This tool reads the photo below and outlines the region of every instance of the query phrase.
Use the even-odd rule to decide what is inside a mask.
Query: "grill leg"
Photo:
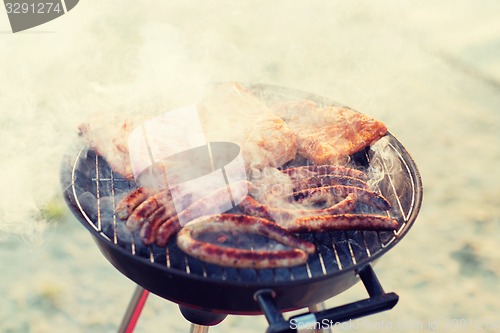
[[[132,333],[138,321],[139,317],[149,295],[149,291],[145,289],[140,286],[137,286],[127,308],[117,333]]]
[[[191,324],[190,333],[207,333],[209,328],[209,326],[204,326],[195,324]]]
[[[316,304],[309,306],[309,311],[312,312],[318,312],[322,311],[326,309],[325,303],[323,302]],[[316,330],[315,329],[315,333],[332,333],[331,327],[327,327]]]

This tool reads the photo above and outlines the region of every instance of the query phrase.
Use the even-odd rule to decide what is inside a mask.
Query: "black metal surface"
[[[179,306],[180,311],[185,319],[194,324],[204,326],[214,326],[218,324],[224,320],[227,316],[227,314],[216,313],[212,311],[206,311],[185,306]]]
[[[121,272],[135,282],[153,293],[187,307],[223,313],[248,314],[262,313],[258,303],[254,298],[255,293],[264,289],[272,289],[276,307],[282,310],[301,308],[321,302],[349,288],[359,281],[356,271],[378,258],[397,243],[405,235],[417,216],[422,198],[422,185],[416,165],[397,139],[388,133],[388,150],[401,164],[401,170],[397,176],[400,180],[398,188],[394,188],[394,181],[389,174],[381,182],[380,190],[394,206],[387,214],[398,220],[400,227],[396,232],[356,231],[340,231],[301,235],[316,244],[317,252],[309,257],[308,264],[287,268],[257,270],[229,268],[205,263],[186,255],[171,241],[166,249],[153,246],[147,247],[114,216],[114,208],[118,200],[137,184],[114,174],[103,159],[84,147],[76,154],[70,156],[67,164],[62,170],[62,180],[65,197],[72,212],[90,232],[104,256]],[[251,86],[251,90],[269,103],[286,100],[306,98],[327,104],[335,104],[323,98],[282,88],[265,86]],[[368,150],[351,157],[351,164],[361,170],[378,161],[371,160],[372,152]]]
[[[266,333],[280,333],[297,332],[307,329],[322,329],[335,326],[336,324],[391,309],[395,306],[399,298],[395,293],[385,293],[370,265],[366,265],[359,273],[360,278],[365,286],[370,297],[366,299],[355,302],[330,309],[312,313],[310,312],[297,315],[285,320],[279,310],[275,305],[273,293],[269,290],[264,290],[256,294],[256,298],[269,323]]]

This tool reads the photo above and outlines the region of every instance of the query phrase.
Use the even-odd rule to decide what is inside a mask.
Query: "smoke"
[[[386,177],[390,176],[393,184],[396,188],[400,187],[402,181],[406,179],[403,175],[405,174],[402,168],[401,160],[397,154],[402,154],[392,142],[391,137],[387,136],[382,138],[370,147],[372,154],[370,158],[370,166],[367,171],[369,177],[368,184],[371,189],[376,191],[380,189],[381,184],[386,180]]]
[[[412,199],[414,190],[409,169],[407,170],[401,158],[405,155],[391,136],[385,136],[370,147],[371,154],[370,161],[370,166],[367,171],[369,177],[368,184],[371,190],[381,193],[393,204],[391,208],[392,216],[401,216],[406,220],[407,214],[411,211],[413,204]]]
[[[44,26],[46,33],[24,33],[0,39],[0,59],[2,63],[0,87],[0,139],[2,154],[0,169],[3,179],[0,195],[0,238],[12,234],[35,242],[47,227],[47,215],[41,214],[43,208],[49,206],[64,208],[60,195],[59,172],[61,158],[76,137],[78,125],[98,115],[111,114],[121,116],[135,113],[151,100],[162,100],[148,111],[155,111],[155,106],[170,109],[191,103],[206,83],[219,81],[266,82],[320,92],[367,112],[379,111],[377,100],[398,84],[390,78],[401,68],[393,68],[393,64],[377,63],[377,59],[390,59],[401,48],[381,30],[365,34],[365,26],[342,33],[335,27],[357,24],[370,15],[359,8],[356,13],[362,19],[352,21],[352,16],[342,14],[345,4],[338,10],[326,11],[323,4],[295,4],[259,2],[218,4],[213,2],[139,4],[111,1],[104,3],[82,3],[69,14]],[[377,79],[373,86],[383,90],[367,95],[366,76]],[[381,41],[387,48],[365,42],[374,39]],[[329,13],[322,20],[317,13]],[[383,88],[378,84],[382,79],[387,83]],[[325,31],[329,31],[329,39],[324,39]]]
[[[153,112],[153,108],[170,108],[188,101],[206,81],[189,60],[182,34],[173,26],[166,24],[147,23],[140,19],[141,6],[132,4],[118,15],[115,4],[103,4],[101,9],[108,13],[108,21],[115,21],[117,25],[102,22],[103,18],[94,16],[95,8],[83,5],[78,8],[81,15],[73,15],[71,20],[60,19],[53,27],[56,33],[38,34],[23,34],[0,39],[0,59],[3,63],[0,84],[0,136],[1,150],[0,169],[3,184],[0,188],[0,239],[7,237],[20,237],[32,243],[42,242],[50,221],[65,210],[59,182],[59,171],[63,156],[76,142],[79,125],[101,115],[118,116],[139,112]]]
[[[58,120],[56,115],[44,112],[47,107],[32,100],[21,103],[2,104],[7,112],[2,112],[1,117],[0,142],[2,142],[2,157],[0,161],[0,168],[2,176],[2,185],[0,189],[0,238],[8,233],[34,240],[46,227],[45,218],[42,213],[42,209],[50,205],[54,197],[58,196],[58,171],[63,150],[63,146],[68,143],[68,136],[63,135],[61,129],[56,126]],[[57,207],[48,212],[53,215]]]

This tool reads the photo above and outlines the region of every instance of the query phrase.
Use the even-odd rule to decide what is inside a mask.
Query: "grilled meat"
[[[390,217],[368,214],[339,214],[337,215],[311,216],[299,218],[289,222],[284,226],[291,232],[320,232],[336,230],[394,230],[398,228],[398,222]]]
[[[283,228],[265,219],[261,218],[231,214],[221,214],[219,215],[205,216],[186,225],[177,235],[177,244],[181,250],[204,261],[220,265],[243,268],[263,268],[288,267],[305,263],[309,254],[316,252],[314,244],[302,240],[293,236]],[[267,250],[257,250],[228,247],[221,244],[215,244],[201,241],[197,239],[202,233],[224,232],[239,232],[251,234],[257,234],[277,241],[291,249]]]
[[[293,220],[299,217],[327,215],[338,214],[350,212],[356,207],[357,197],[355,193],[349,193],[345,198],[331,205],[327,208],[319,209],[282,208],[272,207],[266,204],[260,202],[249,196],[245,197],[243,201],[238,206],[243,213],[253,216],[265,218],[280,223],[284,223],[287,221]],[[324,200],[322,197],[320,200]]]
[[[144,244],[149,245],[154,243],[156,239],[158,231],[161,225],[162,225],[177,214],[176,211],[175,206],[173,202],[169,202],[164,204],[153,213],[149,217],[145,223],[142,226],[140,230],[140,237]]]
[[[198,106],[199,114],[208,141],[224,141],[236,143],[240,145],[247,169],[251,167],[259,168],[268,167],[278,167],[295,158],[297,147],[297,141],[296,136],[285,122],[273,113],[266,105],[243,86],[236,83],[215,85]]]
[[[285,120],[288,125],[297,136],[298,146],[298,153],[317,165],[328,164],[338,164],[344,162],[348,156],[363,149],[387,134],[387,128],[383,123],[372,118],[345,107],[328,106],[324,107],[318,107],[315,102],[304,100],[278,104],[273,107],[276,113]]]
[[[171,194],[169,190],[163,190],[151,196],[138,205],[132,212],[129,216],[126,222],[127,227],[132,231],[138,230],[149,217],[158,209],[163,205],[168,203],[172,200]]]
[[[138,187],[127,194],[116,206],[115,212],[118,219],[123,220],[127,220],[130,215],[136,207],[149,197],[151,194],[149,190],[143,187]]]
[[[157,230],[152,230],[152,234],[156,232],[156,237],[155,244],[161,247],[165,247],[172,237],[176,235],[181,228],[182,228],[177,217],[178,216],[173,216],[161,224]]]
[[[389,210],[391,206],[387,199],[380,194],[369,190],[353,186],[337,185],[329,186],[313,188],[297,191],[292,194],[293,197],[296,201],[301,202],[306,199],[310,196],[319,193],[330,193],[339,196],[345,196],[350,193],[356,194],[359,201],[365,203],[365,204],[374,206],[384,211]]]

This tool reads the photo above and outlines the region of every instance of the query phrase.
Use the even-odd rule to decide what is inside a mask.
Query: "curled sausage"
[[[272,207],[260,202],[249,196],[245,197],[239,204],[238,206],[243,213],[250,215],[269,219],[280,223],[304,216],[340,214],[350,212],[356,207],[357,197],[355,193],[348,193],[345,198],[327,208],[321,209],[306,209],[284,208]]]
[[[307,198],[312,195],[316,195],[319,193],[330,193],[339,196],[346,196],[350,193],[355,193],[357,196],[359,201],[369,205],[373,205],[380,209],[384,211],[389,210],[391,206],[387,199],[380,194],[369,190],[353,186],[337,185],[332,186],[327,186],[323,187],[306,189],[294,192],[292,195],[294,200],[301,202],[308,199]]]
[[[205,216],[195,220],[186,225],[177,235],[177,244],[180,249],[192,256],[207,262],[225,266],[245,268],[261,268],[288,267],[305,263],[309,254],[316,252],[314,244],[295,237],[285,229],[274,223],[262,218],[232,214],[220,214],[216,215]],[[289,249],[271,250],[256,250],[228,247],[223,245],[204,242],[197,239],[200,234],[213,232],[236,232],[257,234],[276,241],[290,248]]]

